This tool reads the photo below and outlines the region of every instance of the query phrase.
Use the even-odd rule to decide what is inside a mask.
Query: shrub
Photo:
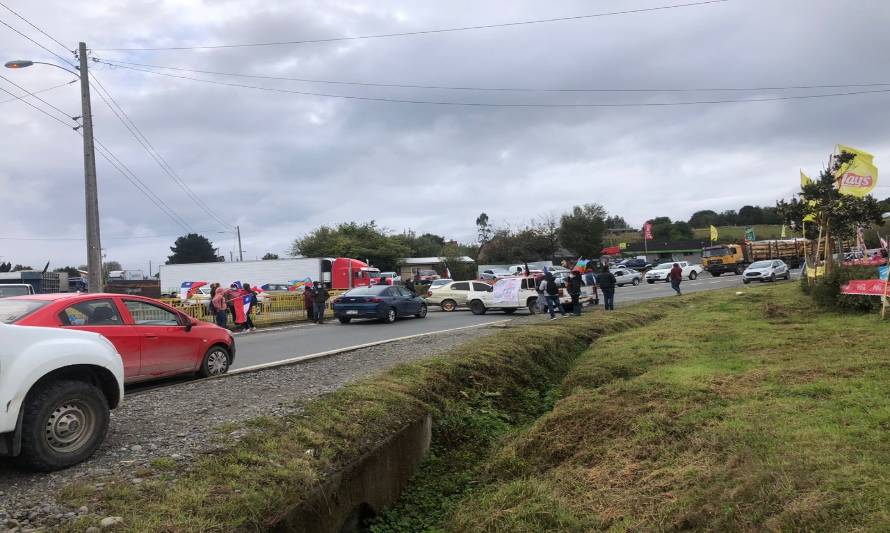
[[[840,292],[841,286],[854,279],[873,279],[877,277],[876,268],[864,266],[846,267],[839,266],[826,275],[818,279],[816,283],[810,288],[810,293],[815,303],[822,308],[847,311],[866,312],[879,308],[880,302],[878,298],[873,296],[845,295]]]

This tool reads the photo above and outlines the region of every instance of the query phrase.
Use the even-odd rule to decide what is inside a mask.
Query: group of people
[[[608,265],[604,265],[599,273],[595,274],[592,266],[586,266],[583,276],[580,270],[573,270],[564,283],[565,288],[571,299],[571,310],[573,315],[580,316],[582,308],[580,300],[583,286],[593,287],[594,292],[598,287],[603,293],[605,310],[614,310],[614,293],[617,282],[616,278],[609,270]],[[556,320],[556,310],[564,317],[569,315],[560,303],[559,298],[560,284],[549,269],[545,267],[543,278],[538,286],[538,291],[543,299],[552,320]]]
[[[241,328],[246,332],[256,330],[252,317],[253,308],[258,302],[255,290],[247,283],[241,285],[233,282],[227,290],[218,283],[212,283],[210,287],[211,299],[208,305],[210,311],[215,318],[215,322],[219,327],[227,328],[228,317],[231,313],[234,329]],[[243,320],[239,321],[235,308],[236,304],[242,302],[244,297],[250,295],[250,304],[244,314]]]
[[[315,324],[323,324],[325,312],[329,295],[327,288],[321,283],[317,281],[313,284],[308,284],[304,286],[303,296],[304,306],[307,313],[307,318]]]

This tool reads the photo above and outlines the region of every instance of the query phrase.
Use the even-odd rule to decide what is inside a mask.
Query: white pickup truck
[[[478,293],[467,302],[472,313],[478,315],[484,314],[490,310],[500,310],[507,314],[513,314],[517,309],[526,308],[531,315],[537,312],[537,302],[539,295],[536,289],[537,283],[534,277],[515,277],[498,280],[495,284],[492,292],[484,292]],[[582,305],[599,303],[596,287],[584,285],[582,289],[580,300]],[[571,298],[563,287],[560,291],[560,305],[567,305],[571,303]]]
[[[54,328],[15,326],[0,323],[0,456],[9,456],[22,466],[33,470],[50,471],[67,467],[89,458],[103,441],[109,424],[109,410],[118,406],[124,394],[124,379],[122,359],[112,344],[100,334]]]
[[[647,271],[645,275],[646,283],[653,284],[657,281],[669,282],[670,278],[670,271],[675,263],[679,265],[682,270],[682,277],[691,280],[696,279],[704,270],[703,266],[696,264],[691,264],[685,261],[674,261],[660,264]]]

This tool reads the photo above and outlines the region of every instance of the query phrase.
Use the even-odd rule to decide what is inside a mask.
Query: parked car
[[[343,324],[349,324],[353,318],[370,318],[383,320],[387,323],[394,323],[397,318],[411,316],[424,319],[427,315],[427,304],[423,299],[402,286],[392,286],[377,285],[368,287],[359,287],[348,291],[333,301],[334,316]]]
[[[39,471],[51,471],[74,465],[90,457],[104,440],[110,420],[109,410],[117,407],[124,396],[124,370],[121,357],[108,340],[94,333],[47,328],[15,326],[0,324],[0,399],[0,456],[12,457],[20,466]],[[4,321],[37,310],[41,305],[39,301],[15,301],[0,311],[0,320]]]
[[[24,283],[22,284],[0,284],[0,298],[29,295],[34,293],[33,287],[28,284]]]
[[[448,312],[453,311],[459,307],[465,307],[471,299],[478,297],[480,292],[492,292],[493,286],[487,283],[480,281],[455,281],[436,288],[431,287],[425,298],[428,304],[437,305],[441,306],[442,310]]]
[[[765,260],[761,261],[757,261],[753,263],[745,269],[742,280],[746,285],[752,281],[776,281],[776,279],[781,278],[788,280],[790,279],[790,269],[784,261],[780,260]]]
[[[641,283],[643,275],[638,271],[631,269],[621,267],[623,268],[610,269],[611,273],[615,276],[618,287],[630,284],[636,286]]]
[[[213,324],[198,321],[173,308],[153,299],[132,295],[94,293],[88,294],[56,293],[0,299],[0,321],[25,326],[54,327],[99,333],[112,343],[123,360],[125,383],[132,383],[183,374],[197,373],[203,377],[227,373],[235,357],[235,342],[230,332]]]
[[[395,272],[380,272],[378,280],[376,284],[385,285],[394,285],[401,281],[401,277]]]
[[[644,259],[634,258],[626,259],[622,261],[616,265],[624,268],[627,268],[639,271],[644,271],[649,269],[653,266]]]
[[[509,271],[505,269],[495,268],[493,269],[489,269],[483,270],[480,276],[480,279],[487,280],[495,280],[514,275]]]
[[[429,270],[426,269],[422,270],[418,270],[414,277],[414,282],[430,282],[435,280],[440,279],[441,276],[434,270]]]
[[[646,272],[645,277],[647,283],[652,284],[658,281],[668,282],[670,279],[670,272],[674,264],[678,264],[682,270],[682,276],[691,280],[696,279],[699,274],[703,272],[703,268],[701,265],[691,264],[685,261],[669,261],[658,265]]]

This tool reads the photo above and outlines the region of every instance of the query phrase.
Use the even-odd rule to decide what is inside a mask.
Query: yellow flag
[[[786,236],[786,226],[783,224],[781,228],[781,238],[785,238]]]
[[[811,214],[813,213],[806,215],[803,219],[804,222],[813,222],[817,219],[815,219],[815,214]]]
[[[838,153],[845,152],[855,155],[857,159],[862,160],[867,160],[868,162],[872,162],[874,155],[867,152],[854,148],[845,145],[837,144]]]
[[[711,225],[710,228],[710,240],[715,242],[718,238],[718,232],[717,228],[713,225]]]
[[[619,248],[620,250],[624,250],[627,248],[627,244],[626,242],[623,242],[619,243]]]
[[[858,154],[847,166],[847,167],[839,176],[838,186],[841,193],[860,197],[868,195],[876,186],[878,177],[878,172],[871,159],[861,159]]]
[[[811,179],[801,170],[800,171],[800,182],[801,188],[812,183]]]

